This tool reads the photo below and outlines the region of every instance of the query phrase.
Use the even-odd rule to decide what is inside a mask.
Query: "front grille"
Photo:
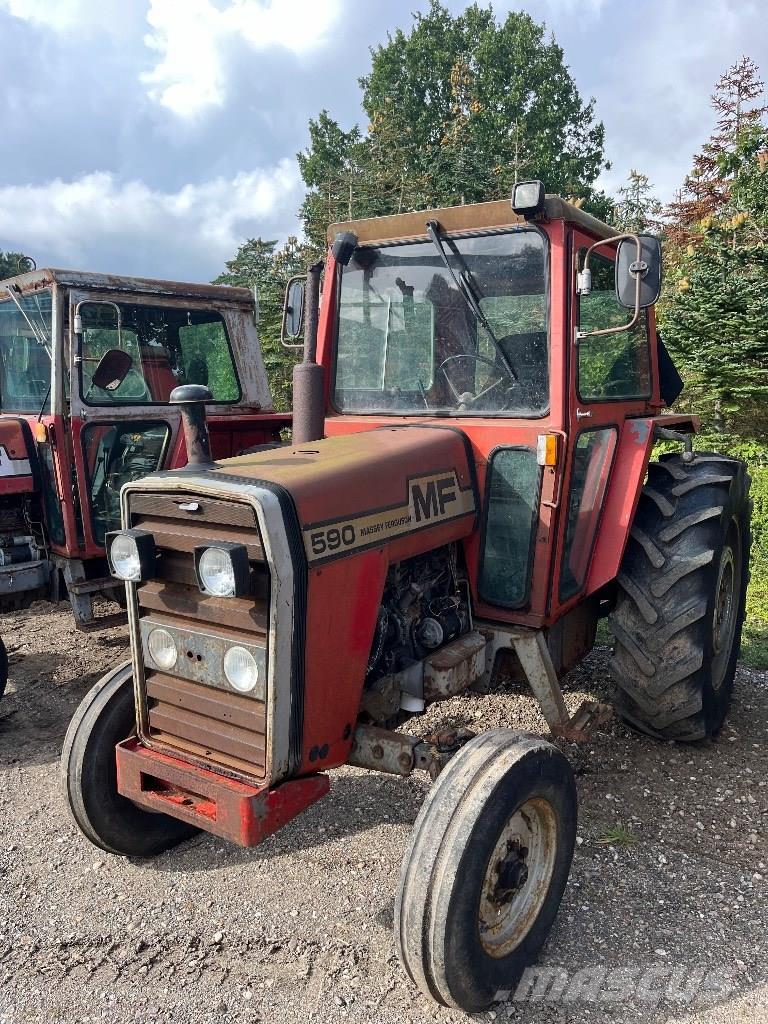
[[[254,510],[249,505],[191,495],[161,495],[138,492],[129,495],[130,526],[151,532],[157,549],[156,577],[137,587],[138,617],[181,631],[211,635],[223,642],[197,646],[182,654],[172,675],[157,671],[144,659],[144,694],[150,743],[236,773],[263,778],[266,771],[266,702],[231,691],[226,684],[220,652],[229,642],[260,646],[267,648],[269,605],[269,572],[265,561]],[[240,598],[216,598],[200,593],[194,569],[194,547],[218,541],[242,542],[248,550],[252,583],[251,595]],[[189,656],[189,678],[185,678],[185,655]]]

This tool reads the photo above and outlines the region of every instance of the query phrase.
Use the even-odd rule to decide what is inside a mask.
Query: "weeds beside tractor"
[[[328,792],[330,769],[346,763],[402,775],[423,768],[436,780],[414,826],[396,900],[395,939],[405,970],[420,988],[441,1003],[477,1011],[511,988],[544,943],[566,886],[576,833],[576,793],[570,764],[555,744],[514,730],[446,732],[422,740],[397,731],[397,724],[433,701],[489,684],[501,652],[512,651],[555,736],[579,739],[603,711],[596,705],[568,715],[558,679],[590,651],[600,616],[612,615],[619,711],[632,725],[666,739],[695,740],[716,734],[728,708],[743,620],[750,538],[749,481],[741,461],[691,450],[696,418],[662,413],[680,392],[680,380],[656,332],[653,309],[660,287],[660,243],[650,236],[622,235],[530,182],[516,185],[514,200],[348,223],[331,228],[321,303],[319,265],[288,289],[285,324],[289,337],[304,329],[304,360],[294,378],[294,436],[292,446],[214,462],[205,420],[206,388],[178,389],[190,459],[186,468],[126,483],[121,492],[122,526],[106,538],[112,573],[126,582],[133,660],[106,675],[84,700],[67,733],[61,767],[70,805],[81,830],[99,847],[119,855],[151,857],[201,828],[244,845],[257,844]],[[681,453],[648,465],[656,438],[679,441]]]

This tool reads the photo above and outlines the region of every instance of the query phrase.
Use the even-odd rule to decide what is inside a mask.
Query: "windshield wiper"
[[[450,274],[459,292],[478,323],[484,328],[504,366],[510,375],[513,381],[517,383],[519,379],[507,356],[495,335],[477,300],[472,284],[472,279],[468,268],[462,269],[461,276],[457,275],[450,263],[441,238],[439,234],[439,225],[437,221],[431,220],[426,223],[428,236],[438,252],[444,265]]]

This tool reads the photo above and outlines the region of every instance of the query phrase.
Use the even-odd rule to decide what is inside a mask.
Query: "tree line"
[[[283,245],[260,237],[244,241],[215,283],[256,286],[260,302],[260,331],[267,369],[278,406],[289,406],[292,357],[278,342],[285,282],[323,254],[327,225],[338,221],[509,197],[516,181],[531,177],[622,230],[653,230],[664,239],[665,283],[658,314],[665,342],[676,358],[688,386],[683,401],[703,414],[707,428],[753,437],[765,436],[768,424],[768,138],[763,87],[756,64],[746,56],[723,74],[713,92],[714,127],[672,202],[662,207],[646,174],[634,169],[613,198],[595,186],[606,162],[604,125],[596,117],[594,99],[581,97],[556,39],[526,13],[513,11],[500,21],[491,9],[474,3],[455,17],[437,0],[432,0],[427,12],[415,14],[408,30],[398,29],[371,52],[370,72],[359,80],[367,125],[345,128],[325,109],[308,122],[309,145],[296,155],[306,191],[300,210],[304,239],[291,238]],[[20,254],[0,252],[0,279],[18,272]]]

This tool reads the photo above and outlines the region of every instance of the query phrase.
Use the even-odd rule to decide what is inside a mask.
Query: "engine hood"
[[[230,475],[240,482],[268,482],[288,492],[296,508],[308,563],[315,565],[360,552],[434,526],[463,523],[462,535],[471,531],[479,507],[471,448],[466,435],[454,427],[426,426],[406,426],[381,428],[228,459],[209,473],[211,481],[221,484]]]

